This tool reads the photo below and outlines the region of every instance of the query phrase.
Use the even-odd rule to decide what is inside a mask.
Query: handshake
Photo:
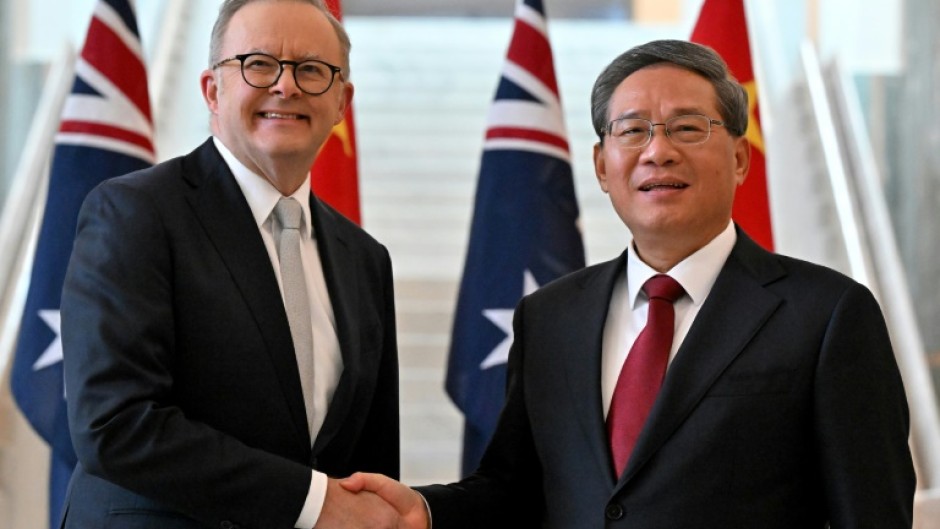
[[[380,474],[356,473],[347,478],[338,480],[330,478],[328,482],[326,497],[315,529],[353,528],[372,529],[430,529],[430,515],[424,499],[418,492],[399,482]]]

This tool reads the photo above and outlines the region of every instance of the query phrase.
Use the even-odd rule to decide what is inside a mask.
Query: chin
[[[271,157],[298,156],[317,152],[318,147],[310,142],[292,141],[288,142],[280,141],[275,142],[269,142],[259,145],[259,150],[267,155]]]

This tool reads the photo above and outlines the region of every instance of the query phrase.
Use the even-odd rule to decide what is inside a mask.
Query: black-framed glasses
[[[692,145],[704,143],[710,136],[712,125],[719,126],[725,126],[724,122],[712,119],[704,115],[690,114],[677,116],[669,119],[662,123],[655,123],[647,119],[626,117],[613,120],[607,125],[607,134],[623,147],[632,148],[643,148],[651,142],[654,126],[663,126],[667,137],[676,145]]]
[[[323,61],[315,59],[300,61],[283,60],[264,53],[250,53],[236,55],[219,61],[213,65],[211,69],[215,69],[228,61],[239,60],[242,77],[247,84],[256,88],[269,88],[277,83],[284,70],[285,65],[292,65],[294,80],[300,90],[310,95],[319,95],[325,93],[333,84],[336,74],[342,75],[341,68]]]

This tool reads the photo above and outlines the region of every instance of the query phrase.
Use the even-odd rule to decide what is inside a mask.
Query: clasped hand
[[[326,498],[315,529],[345,529],[349,528],[374,529],[430,529],[429,515],[423,498],[415,491],[406,485],[380,474],[356,473],[342,480],[329,479]]]

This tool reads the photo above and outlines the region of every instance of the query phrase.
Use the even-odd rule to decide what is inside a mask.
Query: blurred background
[[[912,408],[912,439],[921,478],[920,513],[932,512],[940,466],[935,385],[940,375],[940,90],[940,4],[932,0],[744,0],[757,86],[775,250],[831,266],[871,286],[885,308]],[[466,251],[489,109],[505,58],[513,27],[514,0],[343,0],[343,17],[353,44],[351,58],[362,226],[389,248],[395,269],[401,375],[403,481],[413,485],[458,479],[464,419],[444,390],[450,335]],[[543,0],[566,128],[587,264],[614,258],[630,238],[595,181],[590,152],[596,139],[590,124],[589,93],[597,73],[617,55],[636,44],[659,38],[689,39],[703,0]],[[0,5],[0,198],[7,230],[27,179],[40,177],[25,158],[52,145],[31,142],[31,132],[50,110],[43,95],[83,43],[95,0],[4,0]],[[207,114],[200,94],[198,76],[208,61],[208,38],[219,1],[138,0],[136,7],[144,57],[147,62],[157,161],[187,153],[209,135]],[[29,277],[13,259],[29,245],[0,247],[3,292],[4,340],[0,342],[0,528],[45,527],[48,448],[20,416],[8,387],[17,302]]]

